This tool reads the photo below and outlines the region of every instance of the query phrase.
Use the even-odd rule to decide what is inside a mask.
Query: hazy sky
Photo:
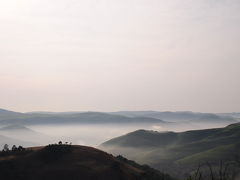
[[[55,111],[84,110],[101,111],[134,110],[186,110],[210,112],[225,112],[240,111],[240,0],[234,0],[1,0],[0,5],[0,107],[18,111],[31,111],[42,110]]]

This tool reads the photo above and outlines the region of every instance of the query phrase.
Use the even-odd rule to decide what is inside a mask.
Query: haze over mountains
[[[1,135],[0,136],[0,148],[3,149],[3,146],[6,144],[10,145],[8,146],[10,147],[14,146],[12,145],[21,146],[19,145],[26,147],[34,146],[39,145],[39,144],[32,141],[30,142],[22,140],[18,138],[16,139]]]
[[[11,138],[18,139],[22,140],[27,141],[29,142],[28,146],[31,145],[31,146],[35,144],[36,145],[42,145],[49,141],[50,142],[54,140],[54,138],[46,135],[42,133],[40,133],[31,129],[21,125],[9,125],[0,128],[0,134]],[[16,144],[20,145],[19,143]],[[7,144],[7,141],[6,142]]]
[[[207,121],[211,122],[212,121],[224,122],[225,121],[230,121],[234,122],[235,120],[235,118],[240,118],[240,117],[239,113],[215,113],[217,114],[211,113],[200,113],[188,111],[171,112],[169,111],[162,112],[154,111],[123,111],[119,112],[114,112],[111,114],[125,115],[123,116],[134,117],[150,117],[159,119],[163,119],[164,121],[175,122],[184,122],[193,121],[191,122],[197,121],[195,122],[203,120],[207,122]]]
[[[149,117],[129,117],[118,115],[112,115],[107,113],[93,112],[84,112],[82,113],[75,113],[71,114],[65,113],[61,114],[24,114],[22,117],[18,118],[10,118],[6,120],[1,120],[0,123],[3,124],[19,124],[30,125],[49,124],[93,124],[114,123],[162,123],[166,123],[165,122],[159,119],[157,119]]]
[[[50,124],[73,123],[85,123],[89,124],[94,123],[155,123],[178,122],[190,122],[194,123],[196,122],[201,123],[201,121],[212,123],[216,122],[219,123],[233,123],[238,121],[240,117],[239,113],[223,113],[219,114],[209,113],[197,113],[188,111],[172,112],[145,111],[125,111],[104,113],[102,112],[40,112],[22,113],[4,110],[2,108],[0,111],[0,123],[3,124],[43,124],[47,123]]]
[[[60,139],[64,141],[68,141],[77,144],[91,145],[96,146],[114,137],[122,135],[135,130],[142,129],[162,131],[180,131],[196,129],[201,129],[213,127],[222,127],[239,121],[238,117],[236,117],[237,113],[233,115],[229,114],[197,113],[191,112],[168,112],[146,111],[133,111],[111,112],[37,112],[23,113],[10,111],[1,109],[0,112],[0,135],[18,140],[30,142],[26,145],[37,145],[35,144],[42,145],[51,143]]]

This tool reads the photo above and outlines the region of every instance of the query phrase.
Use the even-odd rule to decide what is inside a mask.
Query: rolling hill
[[[119,154],[126,156],[127,158],[135,160],[140,163],[146,163],[160,170],[164,170],[169,173],[174,175],[185,174],[196,168],[199,163],[210,162],[216,163],[221,160],[226,161],[233,161],[236,155],[240,156],[240,123],[236,123],[223,128],[188,131],[179,133],[173,132],[162,132],[139,130],[110,140],[102,144],[100,148],[116,155]]]
[[[97,149],[91,147],[81,146],[59,145],[50,145],[45,147],[37,147],[29,149],[25,152],[15,153],[0,156],[0,167],[1,171],[0,175],[0,179],[6,179],[10,180],[17,179],[24,180],[28,179],[41,180],[50,180],[54,179],[61,180],[75,180],[79,179],[90,180],[157,180],[174,180],[171,177],[147,166],[142,166],[132,161],[130,161],[122,157],[115,157]]]

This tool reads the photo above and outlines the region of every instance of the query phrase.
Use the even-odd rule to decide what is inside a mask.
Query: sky
[[[104,111],[137,110],[180,111],[187,110],[202,112],[240,112],[240,0],[234,0],[96,0],[8,0],[0,2],[0,108],[24,112],[31,111]]]

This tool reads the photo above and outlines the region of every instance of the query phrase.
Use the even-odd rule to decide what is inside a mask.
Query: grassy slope
[[[212,161],[229,160],[233,159],[236,154],[240,154],[240,123],[238,123],[225,127],[227,128],[210,129],[193,131],[189,131],[180,133],[166,132],[168,133],[160,133],[149,131],[140,130],[108,141],[101,145],[101,148],[108,150],[110,152],[117,154],[125,154],[128,158],[133,159],[141,163],[147,163],[157,168],[161,169],[167,165],[170,167],[173,165],[181,165],[182,167],[186,166],[187,167],[192,166],[204,161]]]

